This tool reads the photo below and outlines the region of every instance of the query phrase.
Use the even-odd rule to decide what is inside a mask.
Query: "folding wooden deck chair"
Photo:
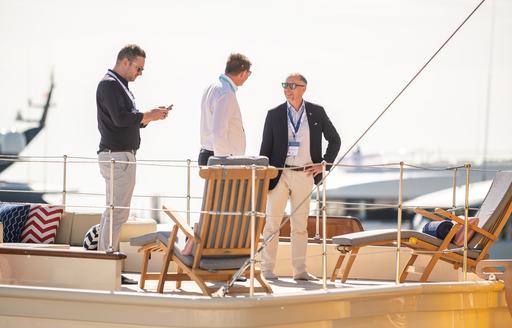
[[[175,224],[171,232],[166,236],[160,233],[153,234],[153,241],[149,235],[147,241],[141,248],[144,252],[140,284],[142,289],[146,280],[159,279],[157,291],[163,293],[165,281],[176,281],[176,288],[181,288],[181,281],[194,280],[205,295],[210,295],[211,291],[206,284],[207,281],[228,281],[231,277],[251,255],[251,239],[250,235],[251,209],[252,170],[249,165],[217,165],[201,169],[200,176],[206,180],[201,214],[196,231],[187,225],[175,212],[164,206],[164,212],[172,219]],[[277,171],[274,167],[262,166],[257,166],[255,174],[255,206],[257,214],[255,222],[255,239],[257,244],[264,225],[264,217],[267,199],[269,181],[277,175]],[[175,243],[179,229],[195,243],[191,255],[184,255]],[[162,270],[157,274],[147,272],[150,254],[155,251],[164,251]],[[256,267],[255,276],[261,287],[254,290],[272,293],[271,289],[267,282],[262,278],[260,270]],[[167,273],[171,260],[177,265],[177,273]],[[243,160],[238,159],[233,163],[242,164]],[[235,289],[229,289],[236,292],[246,289]],[[245,160],[246,164],[251,164],[252,160]],[[225,161],[224,164],[234,164]],[[267,165],[269,160],[265,158]]]
[[[493,244],[499,237],[512,212],[512,172],[498,172],[476,216],[480,219],[478,225],[469,224],[468,229],[473,230],[474,234],[468,242],[468,269],[474,272],[479,261],[487,257],[489,251]],[[400,277],[401,282],[405,281],[410,269],[422,251],[432,251],[432,257],[420,277],[421,282],[427,281],[438,260],[444,261],[453,264],[455,269],[461,267],[463,262],[463,250],[451,242],[456,232],[464,227],[464,220],[440,208],[431,213],[417,207],[415,211],[432,220],[442,221],[447,218],[454,221],[454,225],[446,237],[441,239],[413,230],[401,230],[401,245],[415,250],[403,270]],[[333,237],[333,242],[341,253],[331,276],[331,281],[335,281],[345,256],[349,257],[341,278],[341,282],[345,282],[360,248],[365,246],[388,245],[396,244],[397,229],[383,229],[378,230],[359,232]],[[440,252],[449,249],[455,249],[451,252]]]

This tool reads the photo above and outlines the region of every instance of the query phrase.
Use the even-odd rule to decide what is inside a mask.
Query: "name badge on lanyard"
[[[289,157],[293,157],[298,156],[299,146],[300,148],[300,142],[294,141],[289,141],[288,144],[288,149],[287,156]]]
[[[298,119],[296,123],[293,122],[293,118],[290,109],[288,109],[288,122],[290,126],[293,137],[293,141],[289,141],[288,144],[288,149],[287,156],[289,157],[293,157],[298,156],[299,149],[300,145],[300,141],[297,140],[297,135],[304,118],[303,116],[304,112],[304,107],[302,107],[301,112]]]

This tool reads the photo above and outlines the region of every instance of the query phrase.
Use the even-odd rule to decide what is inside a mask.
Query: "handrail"
[[[68,188],[67,177],[69,170],[73,164],[92,164],[96,165],[100,162],[106,162],[110,163],[110,161],[98,161],[98,159],[66,155],[58,156],[26,156],[20,157],[9,155],[0,155],[0,161],[6,160],[20,162],[50,163],[63,164],[63,185],[62,190],[24,190],[8,188],[0,188],[0,192],[19,193],[42,193],[46,194],[53,193],[62,193],[62,204],[73,208],[73,204],[67,203],[67,196],[72,195],[97,196],[105,195],[105,193],[81,191],[76,191]],[[200,195],[191,195],[190,191],[191,169],[200,167],[190,164],[198,162],[190,160],[150,160],[138,159],[137,162],[123,161],[115,161],[119,164],[127,164],[141,166],[156,166],[172,168],[183,168],[187,169],[187,193],[184,195],[158,195],[159,198],[178,199],[185,199],[187,202],[187,210],[190,211],[190,200],[194,199],[198,200],[202,198]],[[362,205],[369,211],[389,208],[390,209],[402,207],[404,209],[413,209],[417,206],[413,205],[406,206],[398,204],[358,202],[338,201],[326,200],[325,206],[332,205],[342,205],[345,210],[358,210]],[[411,170],[440,171],[452,171],[455,173],[463,166],[431,167],[419,166],[403,162],[404,169]],[[347,167],[364,169],[370,167],[381,167],[391,169],[399,169],[399,163],[379,163],[381,164],[363,165],[339,165],[340,168]],[[138,198],[151,198],[156,195],[135,194],[131,197]],[[433,204],[432,206],[422,206],[426,208],[430,208],[440,207]],[[496,172],[496,170],[486,170],[486,172]],[[279,170],[290,170],[287,168],[279,168]],[[176,165],[172,163],[183,163],[183,165]],[[159,164],[152,164],[152,162],[159,162]],[[334,163],[326,163],[326,165],[331,165]],[[473,168],[470,171],[478,171]],[[451,210],[457,209],[452,206]]]
[[[468,201],[470,165],[459,166],[437,167],[431,168],[400,162],[398,168],[396,163],[387,163],[367,165],[345,165],[345,167],[360,168],[363,174],[365,169],[380,167],[386,170],[392,170],[399,174],[399,185],[398,202],[393,204],[359,202],[359,203],[335,201],[327,201],[325,193],[327,187],[324,183],[321,198],[319,187],[317,191],[317,200],[316,212],[323,215],[322,226],[323,230],[322,255],[323,288],[326,289],[327,252],[326,247],[326,226],[325,219],[330,205],[343,205],[345,210],[359,209],[355,207],[349,207],[355,205],[359,206],[364,205],[367,211],[389,208],[397,209],[398,213],[397,221],[398,241],[402,227],[402,210],[411,209],[417,206],[404,206],[403,201],[403,183],[405,171],[422,171],[453,172],[453,182],[456,183],[457,173],[462,167],[466,168],[466,200],[464,208],[467,219],[469,207]],[[109,209],[111,217],[115,208],[157,212],[162,212],[161,208],[132,206],[128,207],[118,206],[112,202],[108,205],[96,206],[74,204],[68,200],[68,195],[104,196],[104,193],[82,192],[69,189],[67,177],[71,168],[78,164],[92,164],[97,165],[100,161],[86,158],[63,155],[57,161],[55,157],[9,158],[10,161],[54,163],[62,166],[62,205],[68,208],[92,208]],[[137,162],[125,161],[101,161],[110,164],[112,177],[114,173],[113,169],[115,165],[122,164],[153,167],[157,166],[172,169],[182,168],[186,170],[187,187],[185,195],[157,195],[162,198],[186,200],[186,210],[182,211],[176,208],[176,212],[186,213],[188,222],[190,223],[190,215],[204,213],[204,211],[192,211],[190,200],[195,199],[202,199],[202,197],[192,195],[190,186],[192,174],[191,170],[200,166],[192,165],[193,161],[189,159],[185,161],[177,160],[161,161],[147,160],[137,160]],[[398,272],[401,247],[399,241],[396,246],[396,263],[397,283],[399,283]],[[11,190],[6,192],[20,192],[35,193],[46,191],[26,190]],[[455,208],[455,187],[454,187],[452,206],[446,210],[454,211],[459,208]],[[136,194],[132,197],[156,197],[153,195],[140,195]],[[467,256],[467,239],[463,248],[465,257]],[[265,213],[256,213],[251,211],[253,216],[265,216]],[[463,265],[464,280],[467,274],[467,266]],[[318,221],[316,235],[320,237]],[[326,166],[333,163],[323,163],[324,171]],[[329,214],[330,217],[336,217],[336,214]],[[290,170],[287,168],[279,168],[279,170]],[[108,250],[112,250],[111,241]],[[112,193],[109,198],[113,200]],[[112,185],[110,189],[114,193]],[[110,222],[113,222],[112,216]],[[0,160],[4,157],[0,156]],[[311,212],[315,212],[314,208]]]

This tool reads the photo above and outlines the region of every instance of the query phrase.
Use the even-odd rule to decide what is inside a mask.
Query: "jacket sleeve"
[[[272,134],[271,116],[270,112],[268,112],[266,118],[263,131],[262,141],[260,149],[260,155],[263,156],[271,157],[272,150],[272,146],[274,141],[273,132]]]
[[[323,130],[323,134],[328,143],[326,151],[324,155],[323,154],[323,159],[328,163],[334,163],[339,151],[341,144],[341,139],[336,129],[327,115],[322,108],[324,119]],[[328,169],[332,168],[330,164],[327,168]]]

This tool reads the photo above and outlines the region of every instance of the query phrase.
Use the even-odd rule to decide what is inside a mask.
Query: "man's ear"
[[[130,62],[128,58],[123,58],[121,62],[123,67],[126,67],[130,65]]]

